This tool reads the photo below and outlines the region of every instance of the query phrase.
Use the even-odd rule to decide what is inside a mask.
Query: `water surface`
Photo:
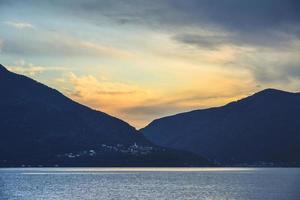
[[[146,200],[150,199],[159,200],[172,200],[176,199],[193,200],[279,200],[300,200],[300,168],[27,168],[25,169],[0,169],[0,199],[5,200],[70,200],[107,200],[111,199],[118,200],[130,200],[139,199]]]

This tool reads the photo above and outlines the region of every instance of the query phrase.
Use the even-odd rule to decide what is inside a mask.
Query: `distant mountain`
[[[225,106],[193,111],[163,118],[155,120],[141,131],[148,139],[158,145],[190,151],[202,155],[223,165],[266,165],[287,166],[300,165],[300,93],[293,93],[272,89],[267,89],[253,95],[238,101],[230,103]]]
[[[33,80],[27,77],[10,72],[0,64],[0,166],[36,166],[40,165],[47,166],[51,166],[55,165],[62,166],[187,166],[194,165],[199,166],[208,164],[207,160],[193,154],[182,151],[174,150],[158,147],[147,140],[132,127],[121,120],[77,103],[66,97],[59,92]]]

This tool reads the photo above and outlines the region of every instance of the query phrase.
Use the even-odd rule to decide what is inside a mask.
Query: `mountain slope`
[[[154,145],[146,139],[132,127],[123,121],[102,112],[96,111],[77,103],[66,97],[57,91],[35,81],[27,77],[13,73],[0,65],[0,166],[38,165],[83,166],[147,166],[164,165],[168,166],[179,165],[196,165],[207,164],[206,160],[192,154],[163,148]]]
[[[216,161],[224,165],[234,165],[272,163],[276,165],[300,165],[300,93],[291,93],[273,89],[266,89],[251,96],[236,102],[233,102],[221,107],[193,111],[155,120],[140,131],[150,140],[159,145],[190,151],[199,154]]]

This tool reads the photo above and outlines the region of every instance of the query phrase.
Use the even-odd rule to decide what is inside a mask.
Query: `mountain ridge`
[[[192,166],[201,166],[209,163],[206,159],[194,154],[183,151],[160,147],[150,142],[132,126],[122,120],[102,112],[91,109],[72,100],[56,90],[25,76],[8,71],[5,67],[1,65],[0,70],[0,152],[0,166],[82,166]]]
[[[201,109],[197,109],[174,114],[173,115],[169,115],[165,116],[155,119],[149,123],[149,124],[144,127],[139,129],[140,130],[144,129],[145,127],[149,125],[153,122],[170,117],[176,116],[184,114],[192,113],[194,112],[206,110],[215,109],[229,105],[234,104],[240,101],[242,101],[247,98],[264,93],[276,92],[280,93],[289,94],[300,94],[300,92],[291,92],[278,89],[274,88],[266,88],[251,95],[237,100],[235,101],[230,102],[223,105],[210,107]]]
[[[150,141],[162,146],[182,149],[203,155],[208,158],[224,165],[235,165],[252,164],[262,162],[274,163],[278,165],[282,165],[296,163],[300,164],[300,147],[300,125],[298,125],[300,120],[300,93],[287,92],[275,89],[265,89],[250,96],[227,104],[223,106],[205,109],[201,109],[169,116],[152,121],[149,125],[140,130]],[[284,137],[280,135],[280,131],[285,133]],[[252,157],[251,153],[256,154]]]
[[[1,64],[0,65],[0,72],[2,69],[2,72],[9,73],[12,75],[16,76],[16,77],[20,78],[20,77],[27,81],[31,81],[36,83],[40,85],[41,86],[46,87],[46,88],[51,90],[67,100],[67,101],[71,101],[73,103],[78,105],[79,106],[83,107],[92,111],[98,112],[102,114],[106,115],[122,122],[123,123],[124,123],[135,129],[135,127],[131,126],[129,123],[123,120],[111,115],[101,111],[94,109],[91,108],[85,105],[78,103],[80,102],[75,101],[72,99],[66,96],[62,93],[56,89],[50,87],[42,83],[24,75],[18,74],[10,71],[5,67]]]

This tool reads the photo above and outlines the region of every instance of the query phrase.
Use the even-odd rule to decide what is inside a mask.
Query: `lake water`
[[[27,168],[25,169],[0,169],[0,200],[106,200],[110,199],[119,200],[133,200],[137,199],[146,200],[203,200],[292,200],[300,200],[300,168],[162,168],[53,168]]]

